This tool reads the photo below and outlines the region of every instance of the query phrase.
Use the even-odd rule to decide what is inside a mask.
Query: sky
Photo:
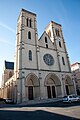
[[[48,24],[50,21],[54,21],[62,25],[62,28],[63,34],[67,49],[71,65],[72,64],[76,62],[78,62],[80,63],[80,26],[80,0],[0,0],[0,82],[2,79],[2,75],[4,68],[4,60],[13,62],[14,60],[15,48],[16,44],[16,33],[17,19],[19,15],[21,9],[23,8],[29,11],[33,12],[37,14],[37,22],[38,34],[38,38],[41,36],[44,31],[44,29]]]

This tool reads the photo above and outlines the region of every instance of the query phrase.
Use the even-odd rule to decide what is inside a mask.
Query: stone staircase
[[[20,103],[20,105],[24,105],[35,104],[46,103],[55,102],[62,101],[62,100],[61,96],[60,98],[56,98],[48,99],[34,100],[30,100],[22,103]]]

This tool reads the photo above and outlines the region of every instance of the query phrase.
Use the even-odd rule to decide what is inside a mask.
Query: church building
[[[18,18],[17,24],[16,43],[16,49],[14,67],[14,75],[11,77],[7,79],[2,88],[3,93],[4,93],[3,97],[6,97],[4,96],[11,98],[18,103],[26,102],[27,101],[32,100],[51,99],[62,97],[66,95],[73,94],[75,94],[76,90],[75,89],[75,85],[74,78],[72,78],[72,76],[69,59],[62,31],[62,26],[59,24],[53,21],[50,22],[46,27],[41,37],[38,40],[37,23],[36,18],[36,14],[31,12],[24,9],[22,9]]]

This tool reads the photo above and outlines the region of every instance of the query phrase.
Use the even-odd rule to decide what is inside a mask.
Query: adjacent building
[[[45,29],[41,37],[38,40],[37,23],[36,18],[36,14],[31,12],[24,9],[22,9],[18,18],[17,24],[16,43],[16,49],[14,67],[14,74],[9,80],[8,76],[6,79],[8,80],[4,80],[2,81],[6,81],[3,88],[7,96],[5,96],[13,99],[18,103],[19,103],[31,100],[36,100],[52,98],[57,98],[62,97],[69,94],[74,94],[76,93],[75,86],[75,82],[71,72],[70,64],[68,55],[62,31],[62,27],[61,24],[59,24],[53,21],[50,22]]]
[[[77,62],[71,65],[71,69],[73,74],[74,80],[75,78],[76,88],[77,94],[80,95],[80,63]]]

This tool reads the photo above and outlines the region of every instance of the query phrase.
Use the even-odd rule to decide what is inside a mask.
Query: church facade
[[[5,83],[4,88],[2,88],[6,91],[4,96],[6,96],[6,98],[10,91],[10,95],[9,97],[13,99],[18,103],[19,103],[31,100],[36,100],[52,98],[57,98],[62,97],[66,95],[73,94],[75,94],[75,85],[74,78],[72,78],[72,76],[69,59],[62,31],[62,29],[61,25],[53,21],[52,21],[48,24],[39,40],[38,39],[37,25],[36,18],[36,14],[28,11],[24,9],[22,9],[18,18],[17,25],[16,44],[16,50],[14,66],[14,75],[9,79]]]

